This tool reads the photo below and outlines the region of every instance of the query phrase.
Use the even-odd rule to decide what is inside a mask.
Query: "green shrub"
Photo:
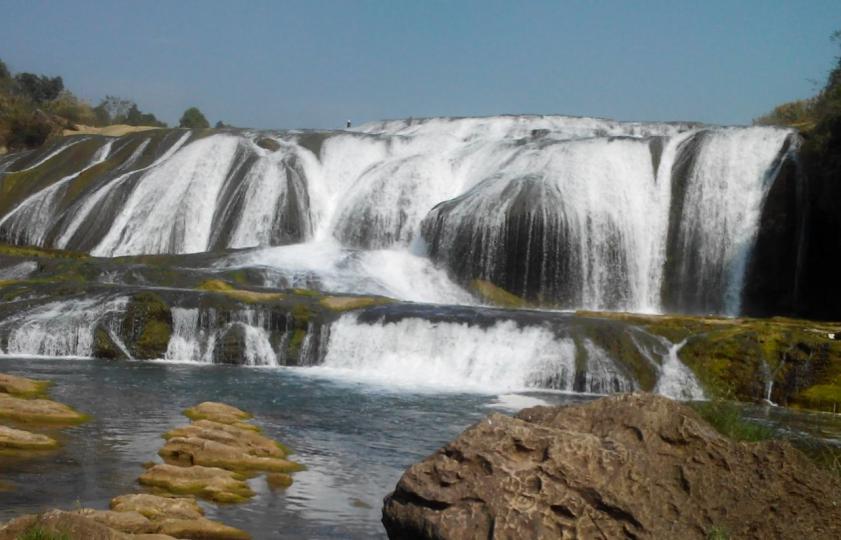
[[[14,76],[16,90],[22,95],[30,99],[36,103],[40,103],[53,100],[57,98],[64,88],[62,77],[55,77],[51,78],[43,75],[37,75],[30,73],[19,73]]]
[[[189,107],[183,114],[179,122],[179,128],[200,129],[209,128],[210,126],[209,122],[200,110],[195,107]]]

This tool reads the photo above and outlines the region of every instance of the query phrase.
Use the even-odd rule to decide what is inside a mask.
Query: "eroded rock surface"
[[[58,447],[58,442],[54,439],[45,435],[12,428],[7,426],[0,425],[0,449],[23,450],[48,450]]]
[[[5,393],[0,393],[0,417],[20,422],[29,423],[73,424],[85,421],[86,417],[68,406],[57,402],[45,399],[28,399],[16,397]]]
[[[20,397],[32,397],[40,395],[44,393],[49,383],[48,381],[37,380],[3,373],[0,373],[0,391],[12,395]]]
[[[156,464],[139,477],[139,482],[144,485],[164,489],[173,493],[194,494],[219,502],[241,502],[252,496],[253,492],[245,481],[245,476],[218,467],[207,467],[196,465],[188,467],[177,466],[166,464]]]
[[[786,442],[738,443],[721,436],[689,407],[662,397],[645,394],[627,394],[569,407],[534,407],[512,417],[495,413],[472,427],[430,457],[410,467],[384,502],[383,520],[390,538],[462,539],[473,538],[706,538],[718,530],[734,538],[841,538],[841,481],[818,468]]]

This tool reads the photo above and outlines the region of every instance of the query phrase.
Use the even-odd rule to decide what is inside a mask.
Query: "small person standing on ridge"
[[[346,122],[346,128],[351,128],[351,122],[352,121],[348,120]]]

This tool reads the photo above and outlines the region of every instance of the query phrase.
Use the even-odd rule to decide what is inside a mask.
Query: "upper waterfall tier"
[[[237,130],[157,130],[116,138],[83,136],[61,139],[42,150],[0,158],[0,241],[84,251],[100,256],[199,252],[317,242],[336,243],[344,248],[426,254],[458,283],[467,286],[479,278],[540,304],[558,307],[658,311],[664,308],[737,314],[742,308],[742,293],[763,219],[763,208],[778,175],[797,153],[797,137],[792,131],[773,128],[722,128],[670,123],[626,123],[589,118],[506,116],[486,118],[404,120],[368,124],[351,131],[318,132],[300,131],[262,133]],[[247,258],[252,264],[272,266],[279,258],[255,253]]]

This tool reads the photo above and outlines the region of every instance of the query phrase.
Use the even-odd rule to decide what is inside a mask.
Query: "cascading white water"
[[[3,354],[15,356],[86,357],[92,356],[94,331],[98,323],[107,323],[110,318],[122,315],[128,300],[124,297],[112,298],[95,297],[79,300],[71,300],[54,302],[25,310],[13,317],[0,321],[0,336],[5,336],[7,344]]]
[[[149,146],[147,138],[109,177],[71,204],[57,205],[69,177],[59,178],[0,218],[0,233],[6,241],[87,250],[101,256],[153,253],[187,253],[291,243],[298,247],[253,251],[239,260],[254,266],[273,267],[275,274],[348,292],[374,292],[417,301],[468,303],[473,298],[456,285],[479,277],[557,307],[661,311],[664,267],[670,258],[665,242],[670,229],[678,230],[677,250],[689,250],[705,276],[714,276],[727,300],[715,304],[714,311],[737,314],[746,265],[756,237],[763,202],[774,174],[770,169],[791,131],[772,128],[702,128],[685,124],[625,123],[589,118],[511,116],[484,118],[409,120],[367,124],[352,132],[321,133],[316,146],[298,131],[269,136],[280,146],[275,151],[256,146],[256,133],[183,134],[166,140],[152,166],[131,170]],[[418,284],[393,279],[406,265],[416,269],[425,244],[420,234],[422,219],[439,222],[429,243],[434,260],[443,264],[454,279],[439,279],[430,264]],[[685,141],[700,134],[690,174],[682,180],[680,224],[672,224],[674,168]],[[72,141],[34,162],[33,171],[58,158]],[[296,253],[313,253],[313,263],[301,269]],[[339,241],[330,257],[323,257],[324,247]],[[371,268],[366,259],[387,268]],[[109,212],[96,212],[105,203]],[[355,254],[342,248],[362,249]]]
[[[278,355],[271,345],[269,333],[267,329],[268,321],[262,312],[251,310],[244,310],[233,312],[233,321],[221,323],[217,320],[217,313],[212,309],[202,312],[195,308],[172,308],[173,329],[164,358],[171,361],[212,364],[215,360],[214,356],[218,342],[226,332],[236,328],[242,331],[244,338],[240,352],[244,360],[243,364],[250,366],[279,366]]]
[[[219,263],[219,268],[238,268],[261,267],[266,269],[264,286],[312,288],[334,292],[382,295],[417,302],[461,304],[471,304],[475,302],[471,296],[451,280],[444,271],[436,267],[426,258],[401,250],[378,250],[368,251],[347,249],[335,242],[325,241],[270,248],[233,255]]]
[[[557,336],[544,326],[522,325],[507,319],[484,327],[455,322],[435,322],[418,318],[404,318],[397,322],[382,322],[374,324],[359,322],[355,314],[345,314],[331,325],[322,366],[310,368],[314,374],[340,374],[342,379],[372,382],[389,386],[497,392],[538,388],[596,393],[609,393],[633,390],[637,385],[624,374],[605,351],[587,339],[582,340],[587,366],[584,388],[575,388],[577,346],[573,339]]]
[[[218,196],[234,159],[239,142],[239,138],[223,135],[215,135],[189,144],[146,175],[134,190],[106,236],[91,253],[100,256],[113,256],[143,253],[193,253],[207,250]]]
[[[110,153],[114,141],[110,140],[97,150],[90,162],[82,169],[62,178],[48,187],[28,197],[0,220],[0,230],[6,229],[5,236],[16,243],[34,245],[44,245],[45,238],[54,218],[57,199],[69,183],[90,169],[106,160]],[[68,144],[52,154],[55,155],[72,145]]]
[[[685,340],[674,345],[661,337],[661,344],[667,349],[667,353],[663,356],[659,368],[660,374],[654,392],[676,399],[697,401],[705,399],[705,395],[699,383],[690,370],[680,360],[678,356],[679,351],[686,344]]]
[[[56,248],[65,249],[81,226],[89,217],[94,210],[108,195],[116,191],[129,179],[134,175],[153,168],[168,159],[183,146],[189,137],[189,133],[184,133],[163,155],[150,165],[144,168],[134,170],[130,169],[138,160],[149,144],[149,140],[143,141],[124,164],[120,166],[120,170],[127,170],[109,182],[84,199],[79,206],[71,211],[71,219],[56,241]]]
[[[747,263],[758,232],[762,204],[773,182],[771,167],[791,131],[780,129],[755,127],[747,128],[713,130],[705,134],[695,155],[695,161],[687,179],[682,207],[682,218],[678,226],[678,243],[680,251],[694,253],[694,257],[683,257],[681,273],[687,273],[689,261],[697,261],[695,272],[701,282],[694,284],[700,288],[711,287],[715,283],[724,283],[724,313],[734,315],[740,312],[741,292]]]

